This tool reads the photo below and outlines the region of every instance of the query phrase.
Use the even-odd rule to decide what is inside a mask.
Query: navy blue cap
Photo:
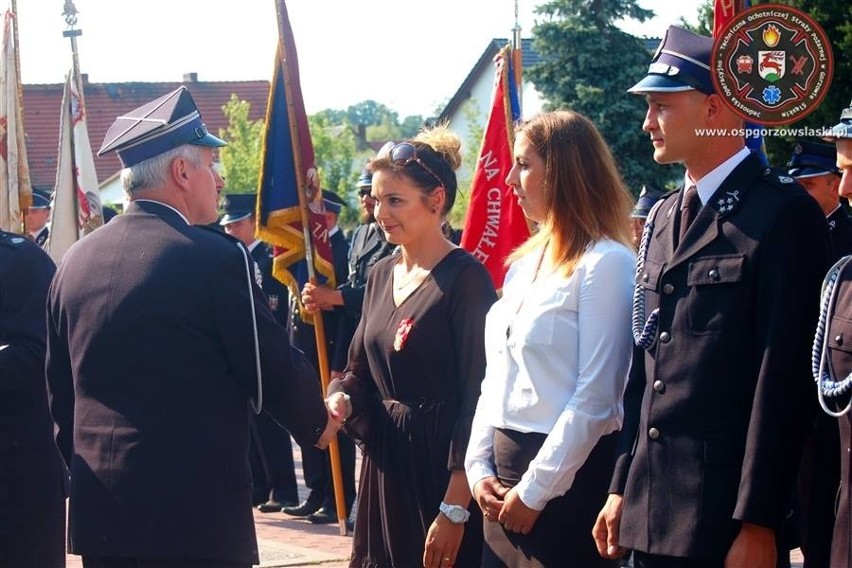
[[[112,151],[116,151],[123,167],[129,167],[185,144],[215,147],[226,146],[225,142],[208,132],[195,103],[186,87],[182,86],[174,91],[117,118],[107,132],[98,154],[100,156]]]
[[[713,45],[713,38],[699,35],[675,26],[669,26],[653,58],[646,76],[627,91],[631,94],[642,94],[653,92],[675,92],[697,90],[707,94],[715,93],[710,70],[710,62]]]
[[[830,135],[822,138],[829,141],[834,141],[838,139],[848,139],[852,138],[852,101],[850,101],[850,105],[841,112],[840,122],[836,125],[832,127]]]
[[[641,190],[636,204],[630,215],[633,218],[647,218],[650,211],[653,206],[660,198],[664,196],[666,192],[652,185],[644,185]]]
[[[336,193],[323,189],[322,194],[325,209],[335,214],[339,214],[341,210],[347,204]]]
[[[224,215],[218,224],[224,226],[248,218],[254,213],[256,202],[256,194],[253,193],[249,194],[230,194],[225,197],[223,205]]]
[[[799,141],[795,145],[791,159],[787,164],[789,175],[798,179],[830,174],[841,175],[836,165],[836,149],[834,145],[804,141]]]
[[[359,177],[356,185],[358,188],[367,187],[372,187],[372,173],[365,167],[362,171]]]
[[[29,208],[36,209],[49,209],[51,205],[51,197],[50,193],[44,191],[39,189],[32,189],[32,204]]]

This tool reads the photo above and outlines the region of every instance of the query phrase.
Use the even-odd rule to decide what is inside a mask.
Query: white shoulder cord
[[[837,289],[836,283],[844,269],[852,259],[852,255],[840,259],[829,271],[824,280],[819,319],[812,351],[812,373],[817,384],[818,398],[822,408],[828,415],[839,418],[849,412],[852,407],[852,398],[841,411],[831,410],[825,402],[826,397],[832,398],[844,395],[852,388],[852,373],[840,381],[834,381],[826,368],[828,343],[825,339],[829,323],[829,310],[834,306]]]
[[[253,272],[252,268],[254,261],[250,259],[244,246],[238,243],[235,243],[243,255],[245,261],[248,291],[249,293],[252,321],[254,349],[256,367],[257,385],[257,401],[251,401],[253,411],[257,414],[261,412],[263,400],[261,364],[259,352],[259,343],[255,307],[253,287]]]
[[[636,345],[646,350],[650,349],[655,344],[658,326],[659,308],[654,309],[646,321],[645,293],[641,280],[649,244],[653,231],[657,211],[664,201],[660,200],[650,209],[644,228],[637,256],[632,313],[632,326],[634,341]]]

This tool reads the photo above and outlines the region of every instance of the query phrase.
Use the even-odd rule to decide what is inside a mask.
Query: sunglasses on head
[[[445,185],[442,179],[418,157],[416,149],[414,145],[408,142],[397,143],[390,141],[382,147],[377,156],[382,159],[388,158],[396,168],[404,168],[411,162],[415,162],[434,178],[438,183],[439,186],[444,187]]]

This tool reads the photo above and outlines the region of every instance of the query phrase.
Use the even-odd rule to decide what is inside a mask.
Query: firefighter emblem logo
[[[763,4],[738,14],[721,32],[715,40],[712,65],[712,74],[715,88],[734,112],[747,121],[763,125],[784,125],[800,120],[815,110],[828,92],[833,72],[833,56],[828,39],[823,29],[806,13],[787,6]]]

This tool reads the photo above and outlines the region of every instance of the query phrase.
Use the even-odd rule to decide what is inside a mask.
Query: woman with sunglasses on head
[[[455,171],[461,163],[459,138],[444,127],[435,127],[404,143],[388,143],[370,163],[376,221],[390,243],[398,245],[401,253],[378,261],[369,274],[360,323],[350,346],[348,365],[343,377],[330,383],[328,403],[332,413],[346,416],[346,432],[360,441],[364,453],[351,562],[352,567],[479,567],[482,544],[478,509],[472,502],[464,471],[464,456],[485,363],[483,336],[485,315],[497,297],[488,273],[478,261],[444,237],[441,224],[454,203],[457,187]],[[470,508],[475,514],[467,524]]]
[[[615,565],[599,556],[590,532],[597,514],[605,500],[615,458],[615,440],[611,434],[620,428],[623,413],[622,397],[632,353],[631,304],[635,266],[628,216],[633,205],[609,150],[593,123],[571,110],[539,114],[516,129],[513,166],[506,179],[526,215],[539,229],[510,256],[502,297],[488,312],[485,331],[487,365],[466,457],[467,480],[484,515],[485,546],[482,567],[531,566],[590,567]]]

